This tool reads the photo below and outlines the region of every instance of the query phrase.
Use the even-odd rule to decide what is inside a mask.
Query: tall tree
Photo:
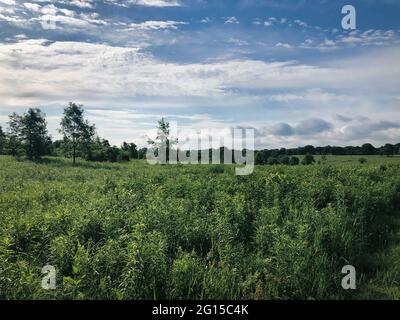
[[[364,143],[366,144],[363,144],[361,148],[362,150],[362,154],[365,155],[374,155],[376,152],[375,148],[372,144],[368,143]]]
[[[72,155],[74,165],[76,163],[77,151],[78,147],[81,147],[87,151],[94,136],[95,132],[95,126],[90,125],[88,121],[84,119],[84,113],[83,106],[70,102],[68,107],[64,109],[63,117],[61,123],[61,127],[60,131],[63,135],[66,142],[71,145],[72,149]]]
[[[0,125],[0,154],[4,154],[3,153],[5,149],[5,144],[6,140],[5,133],[4,133],[2,128]]]
[[[25,149],[27,157],[30,159],[38,159],[46,153],[46,145],[48,144],[49,138],[48,139],[47,124],[45,118],[45,114],[41,112],[41,110],[36,108],[34,109],[30,108],[26,114],[21,118],[20,133],[21,139]]]
[[[395,146],[392,144],[385,144],[382,148],[382,153],[385,155],[389,157],[389,156],[393,156],[395,153]]]
[[[121,149],[129,154],[130,159],[138,159],[138,151],[137,146],[135,143],[131,143],[123,142]]]
[[[399,154],[400,152],[400,143],[399,143],[395,145],[395,154]]]
[[[169,159],[170,151],[173,146],[174,145],[178,143],[178,139],[176,138],[171,137],[170,132],[170,125],[163,117],[159,122],[158,120],[158,125],[157,129],[158,131],[156,139],[154,140],[149,139],[148,142],[151,145],[156,149],[158,154],[163,153],[165,153],[165,159],[162,159],[162,162],[169,162]]]
[[[49,142],[49,138],[47,134],[47,124],[45,120],[45,116],[40,109],[34,108],[35,109],[30,108],[27,113],[21,116],[14,113],[9,116],[9,146],[10,152],[14,157],[18,154],[21,147],[24,149],[26,156],[30,159],[38,159],[46,153],[46,146]]]
[[[15,157],[15,156],[19,155],[22,148],[22,147],[19,140],[18,134],[19,130],[19,126],[21,122],[21,117],[14,112],[10,115],[9,116],[7,140],[7,144],[8,154],[9,154]]]

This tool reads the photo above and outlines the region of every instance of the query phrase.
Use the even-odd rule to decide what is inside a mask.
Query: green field
[[[356,299],[363,298],[400,299],[400,157],[367,157],[367,163],[359,164],[358,157],[330,156],[313,166],[257,166],[252,176],[236,177],[232,166],[185,166],[181,165],[152,166],[140,161],[113,164],[80,162],[74,167],[68,159],[52,158],[37,163],[1,156],[0,161],[0,299],[285,299]],[[341,287],[342,267],[349,264],[357,269],[357,290],[346,291]],[[47,264],[54,266],[57,272],[57,287],[54,291],[41,289],[42,267]]]
[[[348,164],[353,165],[358,165],[360,159],[366,159],[366,164],[380,165],[393,164],[400,164],[400,155],[391,156],[391,157],[375,155],[363,156],[364,155],[355,156],[357,155],[347,156],[334,156],[328,155],[324,161],[322,156],[315,156],[315,160],[323,163],[335,165],[346,165]]]

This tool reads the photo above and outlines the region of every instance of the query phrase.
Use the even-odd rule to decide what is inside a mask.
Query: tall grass
[[[390,244],[398,229],[400,205],[400,164],[390,163],[383,168],[376,163],[336,165],[323,164],[307,167],[257,167],[253,175],[246,177],[235,176],[233,167],[185,166],[150,166],[143,162],[124,164],[93,164],[81,163],[74,167],[67,161],[52,158],[42,163],[33,163],[0,157],[0,299],[306,299],[310,298],[325,299],[399,297],[395,287],[399,278],[387,265],[388,261],[380,252]],[[348,292],[341,288],[341,268],[349,263],[357,268],[359,290]],[[47,264],[55,266],[57,273],[57,290],[41,289],[41,268]],[[389,257],[397,265],[398,250]],[[370,263],[378,256],[383,263]],[[376,278],[379,271],[384,274],[380,280]]]

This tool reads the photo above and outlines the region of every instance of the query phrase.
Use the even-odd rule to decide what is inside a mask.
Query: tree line
[[[63,139],[53,141],[48,132],[44,113],[39,108],[31,108],[21,116],[15,113],[9,115],[8,128],[5,132],[0,126],[0,154],[11,155],[17,157],[26,157],[32,160],[38,160],[45,156],[59,156],[70,157],[75,164],[78,157],[90,161],[107,161],[111,162],[124,161],[128,161],[132,159],[144,159],[147,149],[145,148],[139,149],[135,143],[130,143],[124,142],[121,147],[112,146],[108,140],[101,138],[97,135],[95,125],[90,124],[85,118],[83,106],[74,103],[70,103],[64,110],[59,131],[62,135]]]
[[[26,157],[31,160],[38,160],[45,156],[51,156],[70,157],[75,164],[77,157],[90,161],[108,162],[126,161],[146,158],[147,148],[138,148],[134,142],[125,142],[119,147],[111,145],[107,139],[101,138],[97,135],[95,126],[85,119],[83,106],[71,102],[64,110],[59,130],[63,139],[53,141],[48,132],[44,113],[38,108],[31,108],[21,116],[13,112],[9,117],[8,128],[4,131],[0,125],[0,154],[18,157]],[[311,145],[289,149],[284,148],[271,150],[267,149],[255,151],[255,163],[261,165],[268,165],[281,164],[288,165],[311,164],[315,162],[314,155],[381,155],[392,156],[400,153],[400,144],[389,144],[376,148],[371,144],[367,143],[361,146],[351,146],[343,147],[333,146],[315,147]],[[163,118],[158,124],[158,129],[171,145],[176,142],[169,135],[169,124]],[[220,151],[222,160],[224,154],[228,149],[221,146]],[[149,145],[155,145],[156,141],[149,141]],[[301,162],[297,156],[304,156]]]
[[[313,162],[310,156],[321,155],[319,156],[336,155],[366,156],[369,155],[378,155],[393,156],[400,153],[400,143],[396,144],[386,144],[383,146],[376,148],[371,143],[367,143],[360,146],[345,146],[347,147],[331,146],[317,147],[309,145],[302,147],[287,149],[285,148],[269,150],[268,149],[256,151],[255,160],[256,164],[286,164],[293,165],[297,164],[296,155],[307,156],[306,164],[309,164]]]

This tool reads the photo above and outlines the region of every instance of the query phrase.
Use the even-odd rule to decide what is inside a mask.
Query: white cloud
[[[33,12],[40,12],[41,6],[39,4],[35,3],[23,3],[24,7]]]
[[[375,30],[371,29],[366,31],[353,31],[349,33],[334,33],[334,36],[330,39],[326,37],[321,40],[312,40],[308,39],[299,47],[308,48],[316,48],[322,50],[332,50],[341,48],[346,47],[363,47],[368,46],[372,47],[391,46],[400,44],[399,32],[394,30]]]
[[[180,6],[181,4],[179,1],[175,0],[130,0],[129,3],[133,4],[146,6],[163,7],[173,7]]]
[[[288,49],[291,49],[292,47],[291,45],[287,43],[282,43],[280,42],[276,44],[275,47],[280,47]]]
[[[108,2],[115,5],[127,7],[133,5],[138,5],[152,7],[178,7],[182,5],[180,1],[176,0],[121,0],[107,0],[107,3]]]
[[[76,6],[80,8],[92,8],[94,7],[93,2],[92,0],[72,0],[67,2],[69,3],[67,4],[71,5]]]
[[[294,21],[294,23],[301,27],[308,27],[308,24],[305,22],[297,19],[297,20]]]
[[[382,92],[397,92],[400,85],[400,69],[396,64],[400,48],[375,52],[370,55],[350,60],[341,60],[330,66],[320,67],[289,62],[277,62],[269,63],[253,60],[230,60],[225,62],[181,64],[161,62],[135,48],[115,47],[105,45],[74,42],[61,42],[49,43],[44,40],[23,40],[17,43],[5,44],[0,47],[0,82],[2,86],[0,104],[7,105],[8,98],[17,101],[20,97],[22,106],[31,92],[31,99],[45,101],[49,95],[56,96],[60,99],[66,99],[66,95],[78,98],[82,95],[96,99],[100,97],[129,96],[194,96],[205,97],[216,96],[223,97],[233,94],[237,88],[244,90],[270,90],[305,89],[309,91],[302,95],[273,95],[274,100],[291,101],[296,99],[325,101],[338,98],[322,90],[349,89]],[[321,88],[316,91],[312,88]],[[377,56],[383,57],[377,60]]]
[[[8,5],[15,5],[16,3],[16,1],[14,0],[0,0],[0,4],[1,3]]]
[[[93,9],[95,6],[95,0],[33,0],[34,2],[41,3],[46,3],[61,4],[78,7],[78,8],[85,9],[83,8],[89,9]]]
[[[139,48],[117,47],[104,44],[95,44],[76,42],[50,42],[46,40],[27,40],[22,37],[18,42],[5,44],[0,47],[0,109],[7,110],[45,105],[62,106],[69,101],[76,101],[84,104],[110,106],[109,108],[137,105],[143,107],[147,105],[160,108],[174,106],[193,106],[200,101],[203,106],[223,106],[244,108],[264,101],[251,92],[263,90],[266,107],[275,102],[291,104],[301,107],[301,102],[309,106],[318,106],[318,114],[312,115],[312,109],[294,111],[300,119],[306,115],[313,119],[326,119],[320,115],[329,110],[340,112],[340,106],[361,113],[372,114],[371,109],[354,97],[359,95],[376,93],[380,97],[387,95],[398,96],[400,69],[397,64],[400,48],[379,49],[366,55],[333,62],[325,66],[312,66],[289,61],[269,63],[255,60],[228,60],[224,62],[192,63],[185,64],[164,62],[142,52]],[[291,125],[299,135],[323,127],[317,137],[304,139],[311,143],[344,143],[345,139],[357,142],[360,136],[360,126],[356,123],[335,124],[332,128],[321,120]],[[376,124],[369,124],[369,128],[378,134],[395,138],[399,129],[395,127],[386,128],[385,117],[388,113],[382,113]],[[281,136],[273,135],[270,141],[282,145],[298,144],[295,136]],[[101,134],[113,137],[113,129]],[[394,122],[399,120],[395,113],[389,118]],[[124,114],[113,113],[114,117],[125,118]],[[349,94],[337,94],[335,90],[343,90]],[[378,109],[382,110],[388,105],[382,102]],[[376,99],[365,98],[373,105]],[[130,115],[128,120],[141,115]],[[198,118],[199,123],[206,120]],[[278,93],[268,94],[271,90]]]
[[[121,30],[124,30],[122,31],[139,30],[149,30],[170,29],[177,29],[178,25],[183,25],[187,24],[186,22],[172,21],[144,21],[146,22],[138,23],[133,23],[129,24],[127,28]]]
[[[343,103],[347,103],[354,102],[354,97],[347,95],[342,95],[329,92],[317,88],[313,88],[307,90],[303,92],[295,93],[290,93],[270,95],[269,99],[273,101],[289,103],[304,101],[307,102],[326,103],[330,102]]]
[[[231,16],[233,17],[230,17],[225,20],[225,24],[238,24],[240,23],[236,17],[235,16]]]

